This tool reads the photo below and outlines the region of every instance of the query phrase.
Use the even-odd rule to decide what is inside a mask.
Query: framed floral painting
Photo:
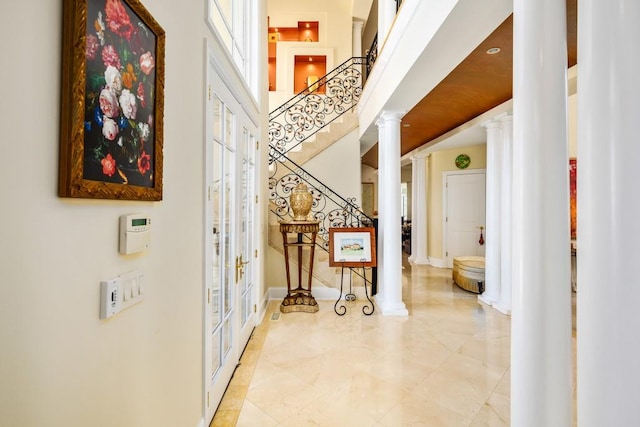
[[[62,76],[59,181],[59,196],[66,197],[136,200],[162,200],[164,66],[165,32],[138,0],[63,0],[63,21]]]

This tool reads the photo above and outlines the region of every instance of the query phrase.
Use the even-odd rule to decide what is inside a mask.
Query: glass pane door
[[[240,316],[241,342],[247,342],[254,323],[250,321],[254,311],[254,288],[255,278],[254,274],[255,246],[254,242],[255,184],[255,166],[254,162],[255,140],[245,127],[242,132],[241,151],[241,162],[240,217],[239,244],[241,248],[240,259],[242,266],[242,273],[238,284],[240,292],[238,306],[241,310]]]
[[[233,346],[236,341],[234,336],[235,318],[238,312],[235,291],[235,257],[238,225],[236,203],[237,184],[236,173],[236,119],[232,110],[225,102],[225,97],[213,91],[208,107],[206,152],[207,202],[205,215],[207,219],[205,255],[207,260],[205,280],[206,284],[205,353],[205,404],[207,420],[211,419],[238,362],[238,353]]]
[[[207,278],[207,296],[210,319],[209,320],[210,371],[211,380],[216,375],[221,366],[222,359],[221,346],[222,298],[222,290],[224,258],[220,243],[222,234],[223,214],[222,206],[223,198],[222,190],[223,186],[223,148],[221,144],[222,134],[222,103],[216,96],[213,102],[212,132],[213,140],[211,144],[210,167],[212,180],[209,186],[209,199],[211,214],[211,220],[207,231],[211,232],[210,246],[208,251],[211,261]]]

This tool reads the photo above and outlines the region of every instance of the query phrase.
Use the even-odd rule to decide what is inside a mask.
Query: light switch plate
[[[118,277],[101,282],[100,319],[107,319],[113,316],[120,310],[121,304],[122,293],[120,289],[120,285]]]
[[[130,271],[115,278],[101,281],[100,300],[100,319],[107,319],[113,316],[119,312],[140,302],[144,299],[143,290],[143,280],[144,276],[141,270]]]

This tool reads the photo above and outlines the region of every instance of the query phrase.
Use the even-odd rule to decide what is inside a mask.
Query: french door
[[[208,74],[208,89],[206,115],[205,210],[206,226],[205,230],[204,339],[204,405],[206,422],[210,422],[226,388],[256,322],[255,317],[254,231],[255,199],[255,173],[256,129],[221,78],[210,68]]]

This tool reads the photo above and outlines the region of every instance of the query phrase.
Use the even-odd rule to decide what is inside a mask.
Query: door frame
[[[486,169],[469,169],[467,170],[459,170],[443,171],[442,174],[442,251],[445,268],[450,268],[448,249],[449,244],[448,233],[448,224],[447,220],[448,216],[448,180],[449,176],[460,175],[483,174],[486,181]],[[486,205],[486,184],[485,186],[485,207]]]
[[[222,102],[223,112],[228,106],[234,115],[233,126],[233,143],[234,163],[227,172],[233,174],[231,180],[233,187],[230,199],[232,216],[241,213],[241,197],[242,152],[240,145],[244,143],[243,129],[246,129],[256,142],[260,139],[260,119],[259,110],[246,85],[239,85],[222,66],[212,44],[207,41],[205,50],[206,66],[204,91],[205,111],[204,127],[203,216],[203,289],[202,316],[203,328],[202,367],[203,382],[202,409],[203,419],[208,426],[211,421],[243,352],[251,333],[257,322],[257,315],[254,309],[245,324],[248,333],[242,327],[240,300],[241,296],[240,285],[234,273],[236,258],[243,249],[239,231],[241,226],[241,221],[237,219],[231,232],[235,237],[232,239],[228,262],[231,266],[232,295],[231,348],[225,365],[214,375],[210,371],[209,342],[210,338],[209,313],[210,307],[208,285],[210,261],[208,257],[213,238],[210,228],[211,217],[210,206],[212,171],[214,159],[212,157],[214,140],[210,117],[213,117],[213,100],[216,95]],[[255,265],[251,270],[253,285],[251,297],[252,301],[258,301],[259,287],[259,278],[258,259],[251,254],[250,259]],[[257,181],[260,175],[259,152],[256,146],[248,146],[257,150],[253,153],[254,163],[253,186],[256,195],[261,191]],[[255,237],[253,244],[257,249],[260,244],[259,234],[257,230],[259,223],[259,211],[256,205],[252,210],[253,219],[251,232]],[[227,146],[223,145],[222,149],[226,154]],[[253,199],[246,202],[253,203]]]

